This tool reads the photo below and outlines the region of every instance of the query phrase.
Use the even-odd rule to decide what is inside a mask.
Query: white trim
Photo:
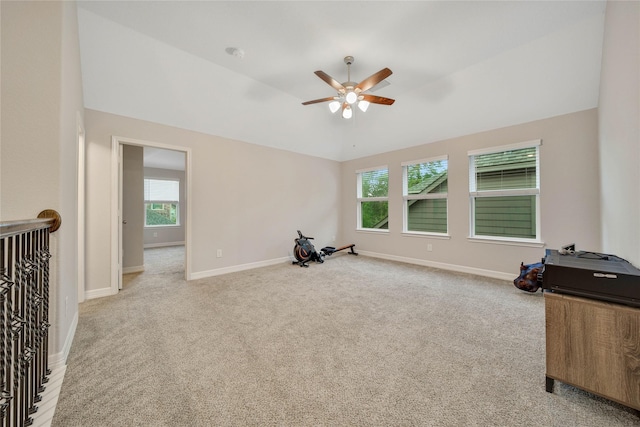
[[[389,233],[389,229],[384,229],[364,228],[358,228],[357,227],[356,232],[361,232],[375,234],[387,234]]]
[[[500,190],[490,190],[472,191],[468,194],[473,197],[497,197],[520,196],[536,196],[540,194],[539,188],[528,188],[526,189]]]
[[[404,195],[403,197],[404,201],[416,200],[437,199],[447,199],[448,197],[448,192],[444,192],[446,193],[430,193],[411,195]]]
[[[543,247],[547,244],[545,242],[537,240],[526,239],[508,238],[495,237],[489,236],[470,236],[466,238],[469,242],[478,243],[485,243],[503,245],[509,246],[532,247]]]
[[[111,271],[110,290],[108,295],[112,295],[117,294],[119,286],[118,279],[120,275],[119,256],[118,245],[119,247],[119,220],[120,216],[119,207],[119,143],[118,137],[112,136],[111,153],[112,153],[111,160]],[[89,295],[93,291],[85,291],[85,299],[90,299]]]
[[[191,148],[187,147],[156,142],[117,136],[112,135],[112,174],[111,178],[112,186],[111,227],[112,232],[111,271],[111,293],[105,294],[103,289],[94,291],[91,298],[117,294],[118,292],[118,254],[117,250],[118,240],[118,195],[119,191],[117,178],[118,174],[118,148],[120,144],[142,146],[146,146],[184,152],[185,154],[185,182],[186,214],[187,218],[186,222],[185,239],[185,280],[192,280],[191,263],[192,221],[192,153]],[[86,296],[88,300],[90,296]]]
[[[429,193],[409,194],[408,181],[408,166],[431,163],[438,161],[446,161],[446,168],[445,168],[447,175],[449,166],[448,161],[448,155],[444,155],[431,158],[405,162],[402,163],[402,186],[403,208],[402,227],[403,233],[411,233],[415,232],[408,229],[409,224],[409,207],[408,205],[410,201],[444,199],[446,203],[446,229],[448,234],[449,228],[449,222],[448,192],[440,193]]]
[[[191,280],[191,245],[193,241],[192,238],[192,211],[193,213],[192,204],[192,185],[193,181],[192,176],[192,153],[190,148],[186,148],[185,155],[186,156],[185,163],[186,172],[185,181],[186,179],[185,186],[186,208],[187,220],[185,234],[185,240],[184,244],[185,248],[185,258],[184,262],[185,270],[185,276],[186,280]]]
[[[49,427],[51,426],[64,378],[66,371],[66,364],[56,369],[51,369],[52,373],[48,376],[49,380],[46,384],[45,390],[41,395],[41,399],[37,404],[37,412],[30,415],[33,421],[32,427]]]
[[[144,265],[140,265],[142,266],[123,267],[122,272],[122,274],[129,274],[133,273],[144,272],[145,268]]]
[[[96,299],[99,298],[116,295],[118,292],[117,288],[115,292],[113,291],[112,287],[107,287],[109,288],[104,288],[92,290],[87,290],[85,293],[86,300]]]
[[[507,273],[465,266],[443,263],[420,259],[411,258],[391,255],[359,250],[358,252],[360,255],[383,259],[417,265],[464,273],[470,274],[502,280],[507,280],[512,283],[514,277],[513,273]]]
[[[516,143],[509,144],[497,146],[474,150],[468,151],[468,156],[473,156],[485,154],[490,154],[505,151],[511,151],[521,149],[534,147],[542,145],[542,139],[533,140]]]
[[[237,272],[258,268],[280,264],[284,262],[292,262],[292,257],[283,257],[275,259],[244,264],[210,270],[191,273],[191,280],[193,280],[222,275]]]
[[[366,172],[381,170],[382,170],[386,169],[388,172],[388,165],[382,165],[380,166],[373,167],[362,169],[356,170],[355,172],[356,174],[360,174]]]
[[[48,363],[49,367],[53,370],[66,365],[66,361],[70,351],[75,334],[78,323],[79,316],[77,311],[76,311],[68,332],[61,352],[54,354],[48,355]]]
[[[539,147],[542,143],[541,139],[534,140],[477,150],[468,151],[469,171],[469,221],[470,239],[476,239],[480,241],[514,242],[519,243],[523,241],[532,242],[535,246],[540,243],[541,228],[540,191],[540,151]],[[515,197],[518,196],[535,196],[535,201],[536,239],[521,239],[510,237],[503,238],[495,236],[478,236],[476,233],[476,200],[485,197]],[[486,190],[478,190],[477,185],[477,174],[475,157],[484,154],[494,154],[509,151],[525,149],[536,147],[536,188]]]
[[[447,160],[448,162],[448,155],[440,155],[442,156],[438,156],[424,159],[408,161],[402,162],[401,165],[403,167],[417,164],[434,162],[437,161]]]
[[[388,197],[381,197],[378,196],[374,197],[360,197],[356,199],[360,202],[373,202],[382,201],[380,202],[388,201]]]
[[[420,238],[424,238],[444,240],[451,240],[451,235],[444,233],[425,232],[415,231],[402,231],[401,236],[405,237]]]
[[[77,298],[79,304],[85,300],[85,281],[86,247],[85,243],[86,217],[85,213],[86,173],[86,135],[84,127],[83,119],[79,111],[76,111],[77,138],[76,165],[77,228],[77,246],[76,251],[77,255]]]

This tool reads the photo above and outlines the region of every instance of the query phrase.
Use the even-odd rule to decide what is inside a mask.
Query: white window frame
[[[408,167],[413,165],[434,162],[443,160],[447,161],[447,173],[449,168],[448,161],[448,155],[444,155],[430,158],[403,162],[401,163],[403,176],[403,233],[408,234],[431,236],[436,236],[449,237],[449,225],[448,221],[449,217],[448,200],[448,193],[438,193],[428,194],[408,195]],[[411,200],[423,200],[426,199],[445,199],[447,207],[447,233],[428,232],[411,230],[408,229],[408,202]]]
[[[389,191],[388,189],[386,197],[363,197],[362,192],[362,174],[367,172],[383,170],[387,170],[387,175],[389,175],[389,170],[388,165],[386,165],[356,170],[357,199],[356,220],[356,231],[363,231],[381,233],[389,233],[389,227],[386,229],[366,228],[362,227],[362,203],[367,202],[386,201],[387,203],[389,199],[388,195]],[[388,213],[389,215],[389,208]]]
[[[164,181],[170,181],[178,183],[178,201],[170,200],[148,200],[144,196],[144,228],[162,228],[179,227],[181,226],[180,205],[181,201],[180,198],[180,194],[181,182],[179,178],[158,178],[145,176],[143,180]],[[147,204],[176,204],[176,224],[147,224]]]
[[[468,153],[469,169],[470,231],[469,240],[490,241],[498,243],[513,244],[529,244],[537,247],[545,245],[541,240],[540,201],[540,146],[543,144],[541,139],[534,140],[470,151]],[[517,196],[524,196],[528,195],[535,196],[536,202],[536,210],[535,214],[536,226],[536,237],[532,239],[524,238],[480,235],[476,235],[475,230],[475,198],[486,197]],[[478,191],[477,189],[474,156],[523,149],[536,147],[536,188],[522,189],[486,190]]]

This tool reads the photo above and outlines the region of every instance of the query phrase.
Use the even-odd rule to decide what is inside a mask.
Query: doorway
[[[140,155],[142,166],[138,176],[144,178],[148,172],[156,180],[161,183],[165,180],[171,180],[168,175],[174,174],[181,183],[181,196],[179,201],[157,200],[159,203],[148,206],[142,193],[138,195],[139,200],[134,210],[136,219],[145,224],[137,226],[136,233],[140,233],[140,238],[133,250],[143,259],[146,246],[158,248],[183,245],[182,256],[184,269],[183,278],[189,281],[191,274],[190,250],[191,238],[191,211],[190,206],[191,196],[191,148],[148,141],[137,140],[113,136],[112,141],[112,170],[114,178],[112,182],[112,210],[111,214],[112,228],[118,232],[112,234],[111,269],[112,273],[111,288],[112,294],[116,294],[123,286],[122,277],[124,273],[146,270],[146,262],[133,262],[144,266],[127,266],[123,259],[123,248],[126,241],[127,233],[131,231],[127,210],[125,175],[124,171],[127,161],[125,154],[131,147],[133,152],[149,152],[148,159],[143,161],[145,154]],[[141,211],[144,205],[146,214],[147,207],[160,209],[172,203],[179,204],[179,226],[157,227],[146,227],[147,218]],[[171,157],[175,158],[173,164],[158,163],[158,159],[165,161]],[[171,230],[174,237],[161,237]],[[181,159],[181,168],[176,166],[175,159]],[[176,234],[177,229],[182,227],[182,234]],[[142,189],[144,184],[138,183]],[[175,167],[182,170],[176,171]]]

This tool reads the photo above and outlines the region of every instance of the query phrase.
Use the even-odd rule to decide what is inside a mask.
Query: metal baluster
[[[48,368],[49,288],[49,261],[51,254],[49,250],[50,232],[55,230],[60,224],[59,214],[50,217],[48,211],[42,211],[38,218],[54,218],[45,222],[35,222],[33,227],[28,222],[2,223],[2,235],[0,241],[0,426],[5,427],[11,426],[16,427],[28,426],[33,423],[32,414],[37,411],[36,403],[42,400],[41,394],[51,372]]]
[[[7,339],[8,315],[7,306],[8,302],[7,298],[11,290],[13,283],[9,277],[8,266],[10,262],[7,258],[7,250],[8,240],[2,239],[0,242],[0,335],[0,417],[3,421],[3,425],[8,425],[10,418],[8,411],[10,409],[11,395],[9,390],[9,386],[11,365],[9,361]]]
[[[52,256],[49,249],[50,235],[48,230],[44,235],[43,256],[44,262],[42,271],[43,281],[43,290],[42,294],[43,298],[43,321],[42,325],[43,337],[43,351],[45,356],[43,362],[43,369],[44,375],[42,380],[43,384],[49,381],[48,375],[52,373],[48,368],[48,330],[50,326],[49,319],[49,270],[50,272],[49,260]]]
[[[19,388],[19,373],[20,353],[19,334],[21,327],[21,321],[19,317],[20,311],[20,295],[21,291],[20,274],[20,268],[19,266],[21,257],[20,248],[21,236],[17,236],[14,240],[14,256],[13,260],[14,272],[13,302],[12,306],[10,327],[12,348],[12,379],[13,413],[13,425],[17,426],[22,419],[21,414]]]
[[[36,232],[36,243],[35,260],[37,264],[36,273],[37,271],[37,279],[34,283],[35,294],[34,305],[34,332],[35,348],[36,352],[34,373],[35,377],[35,388],[37,395],[35,401],[40,402],[42,398],[41,394],[45,389],[42,384],[42,380],[43,374],[42,370],[43,364],[42,337],[42,332],[41,328],[42,324],[42,283],[43,279],[42,275],[43,263],[45,261],[42,256],[43,238],[44,233],[49,231],[45,229],[41,229]]]
[[[25,362],[25,395],[26,399],[27,417],[38,411],[38,407],[35,404],[37,396],[35,374],[36,361],[35,334],[35,297],[37,282],[37,265],[35,257],[36,245],[36,230],[31,230],[26,237],[26,255],[25,262],[26,284],[25,295],[26,299],[25,314],[26,325],[25,338],[25,348],[23,358]]]
[[[14,347],[13,332],[12,334],[13,310],[16,290],[15,281],[15,247],[16,241],[15,237],[9,237],[8,242],[8,260],[7,265],[8,271],[8,275],[11,279],[13,285],[7,295],[8,304],[7,307],[7,327],[6,331],[7,339],[7,349],[8,371],[7,382],[8,398],[10,403],[7,421],[7,425],[12,425],[12,419],[16,418],[15,404],[15,396],[13,388],[15,373],[15,365],[13,356]]]
[[[23,423],[26,417],[24,393],[24,365],[23,361],[24,345],[24,335],[25,321],[24,316],[25,308],[25,288],[26,288],[24,267],[25,251],[25,235],[21,234],[18,238],[16,252],[18,256],[16,259],[16,289],[18,293],[16,301],[18,303],[15,311],[14,328],[15,333],[14,342],[16,343],[15,352],[15,366],[16,378],[14,395],[17,407],[16,409],[17,417],[15,421]]]

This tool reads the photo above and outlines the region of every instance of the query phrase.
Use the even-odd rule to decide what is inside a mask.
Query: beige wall
[[[541,236],[547,248],[558,248],[562,245],[575,242],[579,250],[600,250],[599,184],[597,138],[597,110],[589,110],[571,114],[452,139],[342,163],[342,217],[343,237],[349,243],[355,243],[360,250],[386,257],[505,278],[518,275],[520,262],[530,263],[539,261],[544,254],[544,247],[529,247],[472,241],[468,239],[470,221],[468,175],[468,151],[539,139],[543,139],[540,150],[541,188],[540,204],[541,210]],[[449,156],[448,201],[450,239],[402,235],[402,162],[423,159],[443,155]],[[356,231],[356,170],[387,164],[389,171],[389,232],[385,234]],[[428,244],[433,248],[431,252],[427,251]]]
[[[599,126],[601,181],[602,229],[603,251],[621,256],[640,268],[640,29],[640,2],[629,2],[611,1],[607,3],[599,106]]]
[[[15,2],[1,1],[1,64],[2,68],[1,101],[2,117],[1,122],[0,217],[2,221],[33,218],[43,209],[55,209],[62,215],[62,226],[52,235],[51,246],[52,253],[50,282],[50,356],[54,364],[62,362],[71,343],[77,319],[77,175],[77,130],[82,121],[83,109],[76,7],[75,2]]]
[[[142,271],[144,264],[144,248],[143,241],[144,219],[144,186],[143,147],[128,145],[123,145],[123,156],[122,217],[123,221],[122,228],[122,265],[124,273]]]
[[[60,209],[60,166],[56,160],[60,158],[60,133],[62,37],[62,9],[57,3],[4,2],[0,4],[2,8],[2,100],[2,180],[0,214],[2,220],[33,218],[44,208]],[[24,197],[33,193],[38,197]]]
[[[186,208],[185,175],[184,171],[167,169],[151,168],[146,167],[144,171],[145,178],[161,178],[176,179],[180,181],[179,193],[180,201],[179,211],[180,225],[167,227],[146,227],[144,230],[144,243],[145,247],[153,247],[180,244],[184,242],[187,217],[186,212]]]
[[[542,238],[551,249],[573,241],[582,249],[602,250],[618,254],[640,266],[639,107],[638,2],[609,2],[607,8],[599,114],[592,110],[491,131],[338,164],[333,162],[94,111],[83,111],[75,2],[1,2],[1,107],[0,220],[31,218],[43,209],[54,208],[62,214],[63,224],[52,240],[51,353],[62,354],[71,341],[77,311],[76,208],[77,127],[84,119],[87,132],[86,228],[87,232],[86,288],[93,291],[110,287],[111,185],[111,135],[115,135],[189,147],[193,151],[192,250],[192,271],[208,274],[235,266],[276,259],[291,252],[296,228],[316,237],[317,245],[356,243],[359,250],[391,257],[513,275],[520,261],[535,262],[545,249],[468,242],[467,150],[541,138],[542,196]],[[400,162],[448,153],[450,160],[450,240],[401,236]],[[390,169],[391,231],[383,236],[355,231],[355,169],[388,163]],[[223,249],[223,258],[215,258],[216,249]],[[429,243],[434,251],[425,251]]]
[[[191,243],[191,271],[198,276],[214,274],[229,268],[281,259],[291,253],[297,228],[315,237],[319,246],[335,243],[331,239],[338,234],[340,203],[340,167],[337,162],[302,155],[91,110],[86,110],[85,117],[87,133],[87,167],[90,172],[87,183],[87,290],[98,293],[110,287],[110,247],[104,243],[111,241],[110,214],[112,208],[109,196],[112,179],[110,168],[112,135],[191,149]],[[222,258],[216,257],[217,249],[222,249]],[[304,135],[299,142],[304,145]]]

